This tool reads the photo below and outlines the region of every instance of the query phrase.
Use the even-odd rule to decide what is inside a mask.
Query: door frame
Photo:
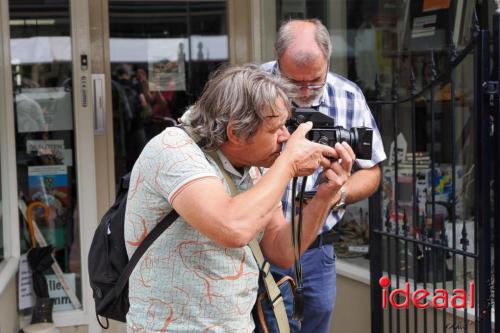
[[[11,195],[17,193],[17,171],[16,162],[14,117],[12,99],[12,81],[7,79],[12,77],[12,73],[10,63],[10,51],[9,44],[10,33],[9,20],[3,18],[8,17],[9,10],[8,5],[8,1],[0,0],[0,108],[4,111],[0,113],[0,155],[0,170],[2,198],[1,207],[2,210],[4,255],[5,259],[0,264],[0,295],[14,276],[18,269],[18,264],[20,251],[19,230],[18,222],[10,223],[10,221],[19,221],[17,205],[17,195]]]
[[[58,327],[88,325],[88,332],[100,332],[100,327],[95,318],[94,304],[88,278],[88,252],[97,221],[95,165],[94,138],[93,94],[90,61],[84,69],[80,64],[81,55],[86,55],[90,60],[90,44],[89,5],[88,1],[74,0],[68,0],[71,25],[72,66],[73,90],[73,106],[76,166],[76,172],[78,181],[77,194],[78,221],[80,248],[81,281],[82,295],[81,299],[82,309],[69,311],[53,312],[53,323]],[[14,110],[13,106],[12,77],[10,54],[9,0],[0,0],[0,40],[1,44],[0,65],[0,84],[1,108],[5,111],[0,116],[0,134],[2,138],[1,152],[2,156],[2,180],[8,183],[2,186],[2,193],[5,222],[9,224],[5,230],[7,264],[13,265],[14,272],[18,270],[17,263],[20,255],[18,197],[17,177]]]
[[[54,322],[59,326],[89,325],[89,332],[100,332],[100,327],[96,321],[94,303],[88,277],[88,253],[97,221],[96,184],[94,137],[93,89],[91,75],[91,51],[89,18],[90,14],[88,1],[74,0],[69,0],[70,4],[71,35],[73,67],[73,99],[76,152],[78,188],[78,207],[82,207],[78,212],[79,221],[80,253],[82,300],[83,309],[79,311],[73,311],[54,313]],[[82,56],[86,56],[87,61],[85,68],[81,62]]]

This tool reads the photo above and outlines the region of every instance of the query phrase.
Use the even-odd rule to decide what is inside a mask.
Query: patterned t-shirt
[[[183,218],[179,217],[152,245],[138,263],[129,280],[130,309],[127,315],[127,332],[252,332],[254,327],[251,311],[255,301],[258,287],[258,267],[249,247],[237,248],[225,248],[212,241],[189,225]],[[179,191],[191,182],[204,177],[218,177],[224,184],[229,194],[230,189],[216,163],[202,151],[184,131],[178,128],[168,128],[148,143],[138,159],[132,171],[125,220],[125,239],[129,258],[151,229],[172,210],[171,202]],[[224,166],[233,179],[239,191],[244,191],[251,187],[255,177],[254,169],[245,169],[243,176],[234,169],[222,153],[218,152]],[[195,205],[203,206],[203,197]]]

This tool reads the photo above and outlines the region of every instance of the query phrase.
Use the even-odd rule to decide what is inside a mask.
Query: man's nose
[[[301,86],[299,89],[300,96],[305,97],[303,96],[308,96],[310,93],[310,89],[306,86]]]
[[[285,142],[289,139],[290,135],[290,134],[286,126],[283,126],[283,130],[282,128],[280,135],[278,137],[278,142],[281,143]]]

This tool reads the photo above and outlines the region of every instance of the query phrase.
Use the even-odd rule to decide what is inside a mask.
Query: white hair
[[[278,113],[276,106],[277,99],[281,98],[289,112],[291,105],[286,95],[291,90],[289,84],[279,77],[268,73],[260,69],[255,65],[249,64],[245,65],[224,67],[213,74],[205,85],[202,95],[192,108],[189,117],[189,123],[195,133],[202,139],[204,147],[210,150],[217,149],[223,143],[227,141],[227,127],[230,122],[236,136],[247,139],[254,135],[266,116]]]

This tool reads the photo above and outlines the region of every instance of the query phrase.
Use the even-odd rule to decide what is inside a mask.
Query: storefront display
[[[20,10],[14,1],[10,1],[10,12],[11,22],[20,22],[11,25],[11,34],[12,46],[10,55],[13,75],[12,82],[14,93],[13,106],[16,125],[16,151],[20,217],[19,225],[21,254],[25,254],[33,247],[51,246],[55,263],[43,272],[49,288],[49,296],[55,305],[53,311],[63,311],[81,308],[81,276],[79,238],[77,192],[75,128],[73,101],[71,39],[68,1],[61,0],[57,2],[59,9],[50,22],[43,29],[33,30],[28,28],[30,20],[37,23],[38,15]],[[28,284],[23,284],[23,296],[18,307],[28,314],[33,303],[26,303],[32,293]],[[66,287],[61,289],[57,285]],[[24,265],[27,270],[30,266]]]

